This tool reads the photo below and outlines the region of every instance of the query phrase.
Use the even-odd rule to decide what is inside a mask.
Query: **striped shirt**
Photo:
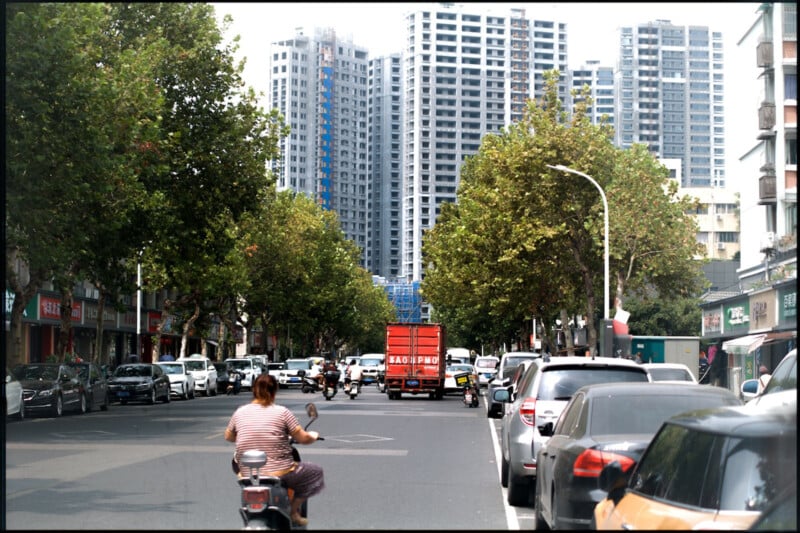
[[[258,471],[262,474],[283,470],[291,467],[294,462],[289,437],[291,432],[300,425],[295,415],[284,406],[276,405],[263,406],[255,403],[249,403],[238,408],[232,416],[226,428],[236,433],[236,443],[235,458],[237,462],[243,452],[250,450],[260,450],[267,453],[267,464]]]

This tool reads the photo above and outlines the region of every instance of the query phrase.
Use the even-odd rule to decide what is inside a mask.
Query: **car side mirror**
[[[510,400],[510,395],[507,389],[502,388],[500,389],[496,389],[493,393],[493,401],[501,403],[508,403]]]
[[[539,431],[542,437],[550,437],[553,435],[553,431],[554,427],[553,422],[548,422],[541,426],[539,427]]]
[[[615,489],[623,489],[627,484],[627,477],[623,470],[619,461],[613,461],[601,470],[598,480],[598,485],[600,489],[608,493],[609,493],[610,498]]]

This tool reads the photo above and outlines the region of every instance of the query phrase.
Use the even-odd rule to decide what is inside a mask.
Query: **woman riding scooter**
[[[308,497],[318,494],[324,487],[324,477],[322,468],[316,464],[293,460],[290,437],[299,444],[310,444],[316,441],[320,435],[315,431],[305,431],[293,413],[283,406],[275,404],[275,398],[278,388],[277,380],[269,374],[261,374],[255,380],[252,388],[254,398],[251,403],[239,407],[233,414],[225,431],[225,440],[237,443],[232,467],[239,477],[243,477],[237,464],[242,453],[249,450],[261,450],[266,452],[268,462],[258,471],[261,476],[279,476],[294,493],[291,506],[291,520],[296,525],[305,526],[309,520],[301,515],[300,510],[302,505]]]

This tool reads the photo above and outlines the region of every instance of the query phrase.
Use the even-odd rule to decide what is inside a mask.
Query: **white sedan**
[[[452,364],[446,367],[445,372],[444,393],[461,392],[463,389],[463,385],[459,385],[456,378],[465,374],[472,377],[473,383],[478,384],[478,376],[474,366],[471,364],[459,363],[457,364]]]
[[[179,361],[167,361],[163,362],[156,362],[155,364],[162,368],[170,381],[171,393],[176,395],[184,400],[193,399],[195,396],[195,384],[194,379],[184,363]]]
[[[6,368],[6,373],[4,386],[6,398],[7,417],[15,417],[21,420],[25,418],[25,414],[23,396],[23,387],[13,372]]]

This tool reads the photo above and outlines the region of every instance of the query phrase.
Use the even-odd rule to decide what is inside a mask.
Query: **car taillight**
[[[533,426],[535,422],[535,409],[536,399],[529,397],[523,401],[519,410],[519,415],[521,419],[525,424],[529,426]]]
[[[243,500],[249,509],[256,510],[260,509],[269,504],[270,496],[270,487],[246,487],[243,492]]]
[[[573,466],[573,475],[577,477],[599,477],[600,473],[604,467],[614,461],[618,461],[625,473],[635,462],[632,458],[619,454],[593,449],[587,449],[578,456]]]

